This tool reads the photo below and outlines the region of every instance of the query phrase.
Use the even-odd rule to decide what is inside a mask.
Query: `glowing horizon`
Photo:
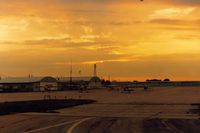
[[[144,80],[154,78],[161,78],[159,79],[169,78],[173,80],[200,80],[200,62],[200,29],[200,2],[196,0],[191,1],[183,0],[159,0],[155,1],[147,0],[141,2],[138,0],[88,0],[84,1],[80,0],[50,0],[46,1],[36,0],[0,0],[0,61],[0,76],[22,76],[30,74],[37,75],[69,76],[69,67],[68,63],[72,58],[74,76],[80,76],[78,73],[81,69],[82,75],[92,75],[93,69],[93,64],[97,63],[99,77],[106,77],[110,75],[115,79]]]

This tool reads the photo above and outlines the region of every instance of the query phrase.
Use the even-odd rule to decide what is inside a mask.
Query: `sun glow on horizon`
[[[200,72],[199,68],[200,54],[200,36],[199,32],[200,26],[200,7],[199,3],[194,1],[190,2],[180,1],[172,2],[164,0],[160,0],[152,2],[148,0],[144,2],[125,0],[127,1],[119,0],[115,1],[111,0],[106,1],[92,0],[85,1],[59,0],[40,1],[36,0],[14,0],[0,1],[0,59],[0,75],[27,75],[31,73],[37,75],[67,75],[68,64],[67,62],[73,59],[75,71],[82,70],[85,75],[91,75],[91,65],[97,63],[99,67],[99,76],[105,76],[109,74],[115,77],[128,77],[126,79],[134,78],[134,80],[140,79],[157,78],[170,78],[176,80],[200,80]]]

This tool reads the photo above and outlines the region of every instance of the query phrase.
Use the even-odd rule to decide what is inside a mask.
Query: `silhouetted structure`
[[[56,79],[52,77],[34,77],[31,76],[27,77],[16,77],[4,78],[0,80],[0,89],[5,92],[15,92],[32,91],[49,91],[58,90],[58,83]]]
[[[59,88],[62,90],[78,90],[83,86],[84,86],[88,89],[97,88],[101,88],[102,86],[101,79],[99,77],[95,76],[96,77],[72,77],[72,83],[70,83],[70,77],[62,77],[58,79]]]

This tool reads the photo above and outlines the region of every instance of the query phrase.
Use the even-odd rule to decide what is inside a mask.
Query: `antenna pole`
[[[92,76],[96,77],[97,75],[97,66],[98,65],[94,64],[94,75]]]
[[[70,88],[71,90],[72,80],[72,59],[70,62]]]

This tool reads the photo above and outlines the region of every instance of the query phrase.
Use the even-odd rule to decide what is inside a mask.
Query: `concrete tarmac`
[[[200,122],[199,118],[199,114],[193,112],[193,110],[200,108],[196,105],[147,105],[113,104],[100,104],[96,103],[96,104],[76,106],[76,107],[56,110],[61,113],[27,113],[8,115],[0,117],[0,133],[20,133],[24,132],[29,133],[105,133],[127,133],[134,133],[153,132],[151,133],[160,132],[183,132],[187,131],[194,132],[200,131],[200,127],[199,126]]]
[[[200,88],[181,88],[173,89],[171,88],[167,89],[161,88],[163,89],[155,89],[148,92],[144,92],[141,90],[137,91],[132,94],[122,94],[122,92],[99,90],[84,94],[80,94],[77,92],[69,92],[74,95],[67,95],[70,97],[81,95],[79,98],[86,98],[96,100],[98,101],[96,103],[55,110],[55,113],[38,113],[34,112],[6,115],[0,116],[0,133],[161,133],[189,133],[187,132],[196,133],[200,133],[200,104],[199,106],[200,100],[199,96],[200,92]],[[66,94],[58,93],[57,94],[64,96],[68,94],[68,92],[63,92]],[[4,98],[7,95],[16,95],[14,94],[3,94]],[[17,97],[14,98],[21,99],[19,92]],[[177,98],[183,97],[183,99],[179,99]],[[37,93],[33,94],[37,96]],[[13,102],[13,99],[9,100]],[[170,99],[165,99],[167,97]],[[185,92],[189,91],[189,93]]]

